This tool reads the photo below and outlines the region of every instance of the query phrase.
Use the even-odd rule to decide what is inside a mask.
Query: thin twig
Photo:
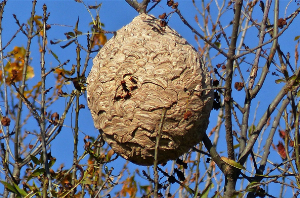
[[[194,33],[216,50],[227,58],[228,58],[227,52],[226,54],[222,49],[221,49],[209,40],[208,40],[202,35],[191,26],[186,20],[178,9],[175,9],[175,11],[179,16],[180,18],[186,26],[190,28],[192,31]]]
[[[2,23],[4,8],[6,4],[7,1],[3,1],[1,4],[0,15],[0,49],[1,49],[0,53],[1,67],[1,71],[5,71],[4,66],[4,62],[3,49],[5,48],[2,48]],[[8,97],[6,80],[5,76],[5,72],[2,72],[2,81],[4,88],[4,102],[5,112],[0,114],[3,115],[3,113],[6,117],[8,114],[9,109],[8,106]],[[8,159],[8,155],[9,153],[14,161],[15,161],[14,155],[12,153],[9,143],[9,139],[7,138],[5,138],[5,144],[6,142],[8,152],[5,153],[5,158]],[[3,126],[1,123],[1,129],[3,132],[5,137],[6,136],[9,134],[9,127],[6,127],[4,131]]]
[[[157,169],[158,161],[159,144],[159,143],[161,136],[163,126],[165,117],[167,110],[166,108],[163,108],[162,113],[161,119],[159,127],[156,138],[155,152],[154,161],[154,168],[153,166],[154,172],[154,180],[155,184],[154,193],[154,197],[157,198],[158,190],[158,181],[159,177]]]
[[[8,47],[16,36],[21,30],[24,25],[23,23],[21,26],[15,33],[12,37],[2,49],[1,47],[1,51],[5,50],[6,48],[7,47]]]
[[[75,170],[76,166],[78,163],[77,159],[78,157],[78,139],[79,121],[79,109],[80,111],[79,103],[80,91],[76,90],[75,110],[75,120],[74,135],[73,139],[74,138],[73,156],[73,169]],[[81,77],[80,76],[80,65],[81,67],[80,60],[80,49],[79,45],[77,45],[76,49],[77,59],[76,57],[77,63],[77,78]],[[73,178],[72,185],[75,185],[76,171],[73,171],[72,178]],[[76,191],[73,191],[73,197]]]
[[[158,5],[161,1],[162,0],[157,0],[154,5],[153,5],[145,12],[148,13]]]
[[[286,108],[289,103],[289,98],[287,98],[282,102],[281,106],[278,111],[277,115],[274,120],[272,124],[272,128],[271,129],[268,137],[265,144],[264,148],[264,152],[262,156],[262,161],[261,159],[259,170],[257,173],[258,174],[263,174],[264,170],[265,170],[268,157],[270,153],[270,148],[273,141],[273,138],[276,130],[279,124],[279,122],[281,118],[283,112]]]
[[[16,23],[19,27],[22,33],[27,37],[28,37],[28,34],[23,30],[23,26],[25,25],[23,22],[22,26],[14,13],[13,16],[16,21]]]
[[[137,0],[125,0],[128,4],[136,10],[139,14],[144,13],[146,13],[146,11],[148,4],[151,1],[149,0],[144,0],[140,3],[139,4]]]
[[[51,184],[51,179],[49,169],[48,158],[46,144],[46,129],[45,124],[46,126],[45,117],[45,106],[46,94],[45,90],[46,90],[45,86],[46,86],[45,65],[46,40],[47,36],[46,28],[47,18],[47,7],[44,3],[43,8],[43,34],[42,41],[41,62],[41,74],[42,78],[41,83],[41,108],[40,123],[39,123],[41,131],[40,130],[40,134],[42,141],[42,147],[45,172],[46,172],[46,176],[44,177],[48,178],[44,180],[43,187],[43,198],[47,198],[47,189],[51,196],[52,187]],[[47,188],[48,185],[48,190]]]
[[[47,140],[47,145],[49,145],[61,131],[61,130],[63,126],[64,121],[73,101],[75,97],[75,95],[76,94],[72,93],[70,98],[66,106],[64,111],[57,124],[57,125],[54,126],[51,131],[47,133],[46,142]],[[20,167],[26,165],[31,159],[29,154],[28,156],[26,156],[22,162],[21,164],[20,162]],[[41,151],[42,147],[41,143],[35,150],[31,152],[31,155],[35,156],[36,155]]]
[[[63,63],[55,67],[50,69],[50,71],[49,71],[42,76],[42,77],[46,77],[47,76],[54,71],[59,68],[65,65],[71,61],[69,60],[68,60]]]
[[[248,50],[248,51],[238,55],[233,58],[236,59],[237,59],[248,54],[253,52],[258,49],[272,42],[283,34],[288,28],[292,23],[293,21],[299,13],[300,12],[300,8],[299,8],[292,14],[291,15],[291,19],[283,29],[271,39],[253,48]]]
[[[105,186],[105,184],[109,181],[111,181],[110,176],[112,172],[113,168],[112,168],[108,171],[106,179],[105,180],[105,181],[98,190],[94,197],[94,198],[98,198],[97,197],[101,191],[102,191]]]
[[[280,91],[271,103],[267,109],[264,114],[261,118],[256,128],[252,134],[249,140],[247,145],[241,154],[241,155],[239,158],[239,163],[243,164],[248,156],[249,152],[255,143],[258,136],[263,127],[267,122],[267,121],[273,112],[286,94],[286,90],[289,89],[290,84],[286,84]],[[291,82],[291,83],[292,84],[294,81]],[[298,71],[299,73],[299,70]]]

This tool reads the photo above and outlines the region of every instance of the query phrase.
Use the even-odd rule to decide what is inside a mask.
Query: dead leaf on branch
[[[51,119],[52,123],[56,125],[58,123],[59,119],[59,114],[56,112],[51,115]]]
[[[285,139],[286,133],[285,131],[279,129],[278,132],[279,132],[279,136],[283,139]]]
[[[286,159],[287,157],[286,151],[285,150],[284,145],[280,140],[279,142],[276,147],[277,147],[277,150],[282,159]]]
[[[4,126],[9,126],[11,121],[10,118],[6,117],[3,117],[1,121],[1,124]]]
[[[278,20],[278,27],[282,29],[287,23],[285,19],[281,18],[279,19]]]
[[[235,82],[234,86],[237,91],[241,91],[244,87],[244,83],[240,82]]]

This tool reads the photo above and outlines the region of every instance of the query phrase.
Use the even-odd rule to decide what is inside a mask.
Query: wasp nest
[[[154,160],[156,138],[161,120],[163,109],[167,109],[160,138],[158,150],[158,162],[162,163],[172,159],[176,159],[202,140],[203,135],[206,131],[209,121],[208,121],[213,101],[213,91],[209,89],[211,80],[208,71],[201,63],[199,55],[192,46],[175,31],[167,27],[161,27],[158,20],[149,15],[142,14],[134,18],[132,22],[119,30],[103,47],[93,61],[93,67],[87,79],[87,93],[88,103],[94,122],[95,127],[103,133],[104,140],[111,146],[114,151],[129,161],[142,165],[152,165]]]

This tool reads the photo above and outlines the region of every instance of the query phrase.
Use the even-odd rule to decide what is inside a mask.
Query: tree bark
[[[226,73],[227,75],[225,85],[225,93],[224,97],[225,113],[225,125],[226,135],[227,149],[228,159],[235,160],[234,148],[233,144],[232,123],[232,114],[231,110],[232,106],[232,102],[231,98],[232,90],[233,67],[235,59],[234,58],[239,30],[241,11],[243,3],[243,0],[237,0],[235,3],[235,13],[231,37],[231,42],[229,47],[228,56],[226,67]],[[224,197],[228,198],[233,197],[235,192],[235,188],[237,177],[237,169],[229,165],[224,173],[225,175],[225,188]]]

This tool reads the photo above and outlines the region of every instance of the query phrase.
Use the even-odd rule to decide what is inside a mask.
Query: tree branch
[[[204,144],[204,145],[210,154],[210,156],[212,159],[217,165],[224,174],[225,170],[225,169],[227,166],[221,158],[220,156],[211,142],[207,135],[208,134],[205,134],[202,140]]]
[[[252,53],[256,50],[272,42],[283,34],[288,28],[292,23],[293,21],[299,13],[300,12],[300,8],[299,8],[290,16],[292,16],[291,19],[283,29],[275,36],[273,36],[273,38],[251,49],[247,50],[247,52],[245,52],[234,57],[236,59],[237,59],[250,53]]]
[[[207,43],[213,48],[223,55],[227,58],[229,58],[229,56],[221,49],[209,40],[208,40],[202,35],[191,26],[186,20],[178,9],[175,9],[176,14],[177,13],[184,24],[191,29],[191,31],[201,38],[203,41]]]
[[[252,134],[248,142],[247,146],[246,146],[238,160],[240,164],[244,164],[248,156],[250,151],[255,143],[257,138],[259,135],[262,129],[265,125],[267,122],[267,121],[278,105],[282,99],[286,94],[286,92],[290,87],[295,81],[296,80],[292,80],[292,81],[286,84],[280,91],[272,102],[269,106],[260,120],[255,130]],[[300,70],[298,70],[297,73],[300,74]],[[299,87],[294,88],[295,89]]]
[[[283,112],[286,108],[289,103],[290,99],[288,98],[286,98],[282,103],[280,108],[278,111],[277,115],[274,120],[268,137],[266,141],[266,143],[264,147],[265,148],[264,151],[260,164],[259,170],[258,170],[257,174],[263,174],[263,173],[265,169],[268,157],[270,153],[270,149],[272,142],[273,144],[273,139],[275,132],[277,128]]]
[[[233,67],[234,61],[235,59],[233,58],[235,54],[238,36],[239,31],[240,23],[241,12],[243,4],[243,0],[239,0],[235,2],[235,12],[233,24],[231,37],[231,41],[227,55],[228,58],[226,66],[226,71],[225,92],[224,96],[225,112],[225,126],[226,136],[227,150],[228,158],[235,161],[235,156],[233,143],[232,124],[232,113],[231,109],[232,105],[231,99],[232,89]],[[225,184],[225,188],[224,197],[231,197],[234,195],[236,182],[235,168],[228,166],[228,172],[224,174],[226,179]]]
[[[136,10],[139,14],[146,13],[146,11],[148,4],[151,1],[149,0],[144,0],[140,3],[137,2],[137,0],[125,0],[128,4]]]

